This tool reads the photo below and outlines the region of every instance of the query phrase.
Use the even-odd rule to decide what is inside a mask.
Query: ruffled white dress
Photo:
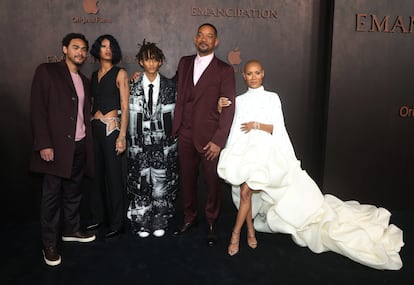
[[[364,265],[378,269],[398,270],[403,266],[399,253],[404,244],[402,231],[396,226],[389,223],[391,213],[386,209],[370,205],[363,205],[356,201],[343,201],[330,194],[323,195],[317,185],[302,168],[295,155],[285,127],[280,100],[276,93],[266,91],[261,87],[257,89],[251,89],[236,98],[236,113],[226,147],[221,152],[218,165],[218,175],[232,185],[232,195],[234,203],[238,209],[240,198],[240,185],[245,182],[254,190],[252,197],[252,209],[255,229],[262,232],[291,234],[294,242],[301,246],[308,247],[314,252],[334,251]],[[240,124],[251,121],[274,124],[273,135],[259,130],[253,130],[246,134],[240,131]]]

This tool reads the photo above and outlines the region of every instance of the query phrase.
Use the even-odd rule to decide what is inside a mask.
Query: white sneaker
[[[157,229],[159,230],[155,230],[153,233],[153,235],[157,237],[161,237],[164,236],[165,232],[165,230],[161,229]]]
[[[151,234],[149,232],[143,231],[139,231],[138,234],[141,238],[145,238],[149,236]]]

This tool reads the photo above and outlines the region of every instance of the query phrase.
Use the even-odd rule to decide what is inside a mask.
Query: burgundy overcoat
[[[75,139],[76,121],[78,109],[78,97],[67,65],[64,61],[54,63],[44,63],[39,65],[36,70],[32,81],[30,107],[31,105],[31,119],[33,139],[33,145],[29,169],[34,172],[49,174],[66,178],[70,177],[73,160],[73,156],[75,145]],[[93,150],[91,126],[90,122],[91,118],[91,103],[90,84],[89,79],[80,73],[84,86],[85,100],[83,112],[86,129],[86,151],[85,174],[89,176],[93,176]],[[39,151],[46,148],[54,148],[54,162],[46,162],[41,159]]]

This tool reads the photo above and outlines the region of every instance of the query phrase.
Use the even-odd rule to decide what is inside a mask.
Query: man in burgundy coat
[[[81,199],[81,193],[80,184],[84,174],[93,175],[93,159],[90,117],[90,84],[88,79],[79,72],[79,67],[85,62],[88,49],[88,42],[82,34],[71,33],[63,38],[62,45],[64,60],[57,63],[44,63],[38,66],[34,75],[31,92],[31,118],[33,137],[33,149],[30,164],[30,171],[44,174],[43,181],[40,218],[44,260],[49,266],[55,266],[61,263],[61,258],[57,248],[58,239],[61,229],[63,230],[62,241],[90,242],[96,239],[94,235],[80,232],[80,220],[79,207]],[[59,214],[63,213],[62,220]],[[61,219],[63,223],[61,228]]]
[[[197,182],[198,170],[201,163],[207,190],[207,199],[205,207],[205,214],[208,226],[207,231],[207,241],[209,246],[215,245],[217,238],[215,227],[221,206],[220,180],[217,174],[217,166],[219,153],[225,145],[233,119],[234,111],[234,103],[219,113],[217,109],[219,97],[228,97],[231,102],[235,102],[235,81],[234,70],[230,65],[215,57],[214,51],[218,43],[217,30],[212,24],[204,23],[198,29],[194,41],[197,51],[197,55],[185,56],[180,59],[177,72],[178,86],[178,92],[174,115],[173,132],[178,138],[178,151],[184,211],[184,220],[182,226],[175,230],[174,235],[183,234],[197,224]]]

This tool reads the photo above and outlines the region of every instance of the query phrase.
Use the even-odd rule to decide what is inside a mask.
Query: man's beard
[[[72,61],[75,65],[80,66],[84,64],[86,60],[86,58],[82,57],[83,58],[77,57],[79,58],[74,58]],[[80,61],[82,62],[79,62]]]
[[[208,53],[210,50],[208,46],[207,45],[203,45],[203,46],[202,48],[199,44],[197,47],[197,51],[200,53]]]

